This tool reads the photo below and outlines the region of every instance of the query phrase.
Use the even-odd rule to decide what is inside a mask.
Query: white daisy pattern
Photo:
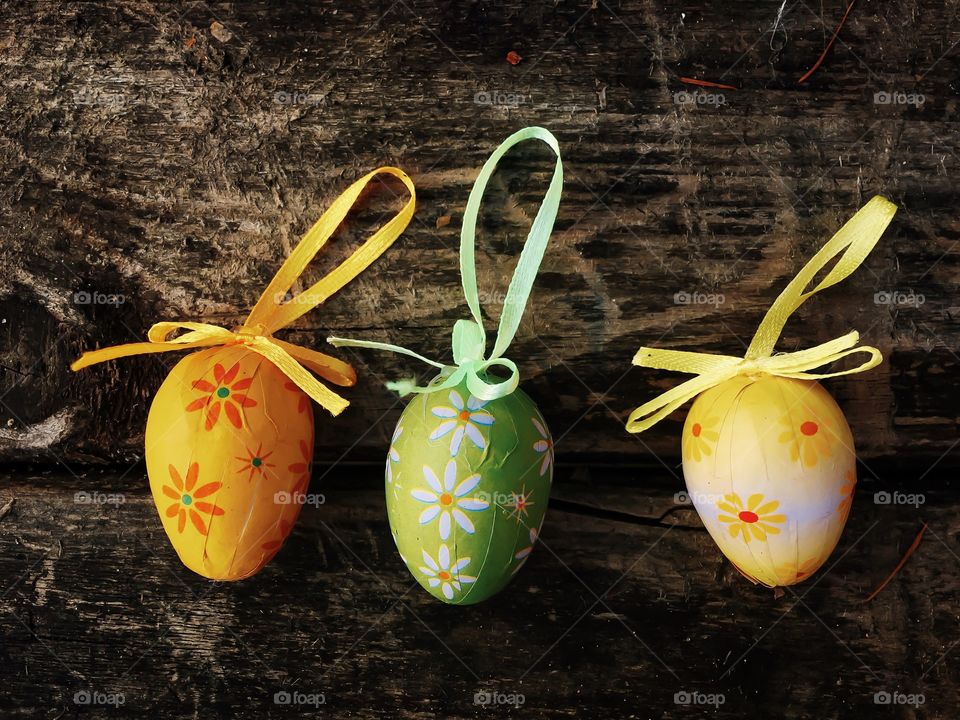
[[[455,390],[451,390],[448,397],[450,402],[450,406],[442,405],[434,407],[431,411],[433,415],[444,420],[434,430],[429,437],[430,440],[436,440],[452,432],[450,446],[450,456],[456,456],[459,452],[464,436],[470,439],[474,446],[482,450],[487,447],[487,442],[478,426],[484,426],[488,427],[494,423],[494,416],[482,409],[486,403],[470,395],[465,404],[460,393]]]
[[[543,422],[535,418],[531,418],[532,423],[542,438],[538,440],[532,446],[534,451],[543,455],[543,459],[541,463],[539,473],[541,477],[545,475],[552,465],[553,459],[553,441]]]
[[[393,472],[392,463],[400,462],[400,456],[395,446],[397,441],[403,433],[403,427],[398,424],[393,434],[386,463],[385,474],[387,483],[393,483]]]
[[[453,600],[455,592],[460,593],[462,589],[462,584],[470,584],[476,582],[476,577],[460,573],[471,561],[470,557],[460,558],[451,565],[451,558],[449,550],[446,544],[441,544],[436,561],[423,549],[422,554],[425,565],[419,568],[420,572],[426,577],[431,588],[440,587],[443,595],[448,600]]]
[[[481,476],[477,473],[472,474],[458,483],[456,461],[451,459],[445,467],[443,485],[430,467],[423,465],[424,476],[430,490],[418,488],[411,491],[411,495],[420,502],[429,505],[419,516],[419,525],[425,525],[439,517],[438,526],[441,540],[446,540],[450,537],[451,518],[467,533],[474,534],[476,529],[473,523],[464,511],[475,512],[486,510],[490,505],[489,501],[476,497],[466,497],[480,484]]]
[[[517,563],[511,574],[516,574],[524,564],[532,552],[538,539],[538,530],[534,528],[529,528],[529,545],[521,549],[514,555],[514,559]]]

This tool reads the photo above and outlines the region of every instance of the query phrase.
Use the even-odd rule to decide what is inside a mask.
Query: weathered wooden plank
[[[960,572],[956,497],[932,492],[920,508],[874,504],[877,483],[864,483],[830,569],[779,596],[745,582],[722,558],[689,510],[667,517],[681,529],[627,523],[569,511],[582,505],[653,518],[674,505],[675,483],[662,475],[583,467],[562,471],[554,494],[566,510],[550,509],[540,545],[527,567],[504,593],[477,607],[454,608],[438,603],[417,587],[394,552],[377,477],[373,474],[320,469],[313,491],[325,493],[325,505],[305,508],[290,540],[272,564],[251,580],[233,584],[211,584],[180,566],[159,525],[142,470],[84,473],[80,478],[27,471],[0,479],[0,505],[16,500],[0,523],[1,710],[4,717],[290,717],[315,708],[275,706],[273,694],[284,691],[325,698],[320,717],[480,717],[490,710],[475,704],[475,693],[522,694],[525,702],[515,714],[531,717],[800,718],[894,717],[951,718],[958,704],[956,589]],[[930,524],[923,541],[900,575],[869,605],[862,601],[896,564],[924,521]],[[82,691],[123,694],[123,706],[77,706],[73,695]],[[920,708],[876,706],[877,692],[925,696]],[[674,695],[681,692],[724,696],[719,708],[676,704]],[[86,492],[100,503],[76,503],[76,492]],[[120,495],[122,505],[101,502]]]
[[[127,461],[139,454],[149,400],[174,358],[127,360],[72,376],[65,366],[81,349],[140,338],[157,319],[192,318],[231,323],[241,318],[299,235],[347,182],[380,163],[400,164],[414,176],[420,195],[418,216],[407,233],[371,271],[296,326],[295,339],[320,348],[329,332],[397,340],[431,355],[445,355],[451,322],[465,313],[455,270],[460,214],[476,170],[502,137],[526,123],[546,124],[562,141],[567,180],[557,231],[536,287],[532,311],[511,352],[558,436],[560,454],[615,453],[639,460],[677,456],[676,423],[666,423],[638,442],[619,427],[631,407],[680,379],[627,367],[639,344],[739,352],[776,293],[825,238],[869,195],[883,191],[903,207],[894,226],[858,274],[801,310],[785,332],[784,350],[814,344],[855,327],[887,354],[883,368],[830,385],[850,418],[863,456],[916,455],[928,463],[953,447],[957,431],[957,220],[955,91],[960,33],[956,8],[929,2],[858,5],[823,68],[803,87],[794,82],[817,57],[839,9],[792,4],[771,36],[776,9],[767,3],[740,3],[736,15],[708,4],[466,2],[328,3],[278,7],[267,3],[8,3],[0,15],[0,119],[0,259],[9,270],[1,283],[0,458]],[[480,239],[481,283],[496,300],[551,169],[547,153],[531,147],[509,158],[491,188]],[[423,371],[403,359],[345,352],[362,370],[349,414],[319,426],[317,456],[332,461],[346,450],[345,438],[362,438],[347,457],[368,461],[380,456],[390,421],[398,411],[379,379]],[[320,265],[327,268],[399,203],[383,190],[350,220]],[[735,84],[720,104],[675,104],[683,74]],[[923,93],[923,105],[875,104],[874,92]],[[874,304],[876,292],[922,293],[920,306]],[[680,292],[723,294],[724,304],[675,304]],[[124,295],[121,305],[75,303],[75,292]],[[516,67],[504,61],[508,49],[524,57]]]

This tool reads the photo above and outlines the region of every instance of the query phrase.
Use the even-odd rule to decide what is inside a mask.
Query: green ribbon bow
[[[335,337],[328,338],[328,342],[337,347],[358,347],[384,350],[413,357],[440,369],[441,382],[418,387],[412,380],[390,381],[386,387],[401,394],[434,392],[458,385],[465,379],[469,391],[477,398],[487,401],[507,396],[519,385],[519,372],[515,363],[503,356],[515,336],[554,225],[562,192],[563,172],[558,141],[547,129],[529,126],[511,135],[496,149],[483,166],[471,191],[464,213],[460,249],[460,265],[462,286],[473,320],[457,320],[452,333],[453,366],[444,365],[397,345]],[[505,298],[493,351],[486,357],[486,335],[481,316],[475,265],[475,227],[480,204],[488,181],[494,172],[498,162],[513,146],[530,139],[544,141],[557,155],[556,166],[545,197],[530,230]],[[506,368],[510,377],[498,383],[487,380],[487,370],[494,367]]]

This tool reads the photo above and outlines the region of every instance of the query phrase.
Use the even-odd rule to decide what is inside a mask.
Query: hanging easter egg
[[[317,380],[314,374],[341,387],[355,384],[354,368],[335,358],[273,337],[273,332],[282,329],[338,291],[372,263],[401,234],[414,213],[415,193],[411,180],[397,168],[383,167],[354,182],[310,229],[277,272],[242,325],[232,330],[202,322],[162,322],[152,325],[146,341],[86,352],[70,366],[75,370],[119,357],[176,350],[204,348],[183,358],[168,375],[151,403],[145,436],[145,459],[153,498],[166,534],[182,562],[196,573],[213,580],[239,580],[257,573],[280,549],[299,515],[309,485],[314,441],[312,399],[335,416],[349,403]],[[289,291],[373,178],[385,172],[403,181],[411,196],[404,208],[335,269],[300,294],[290,297]]]
[[[209,349],[185,356],[170,372],[154,398],[148,418],[145,441],[147,470],[154,499],[166,534],[183,563],[197,573],[214,580],[238,580],[254,574],[277,553],[295,523],[308,488],[314,441],[313,412],[308,396],[269,361],[241,345]]]
[[[722,552],[747,578],[767,586],[792,585],[807,578],[820,568],[836,547],[850,510],[856,481],[856,460],[851,433],[843,414],[833,399],[819,383],[767,375],[754,378],[738,376],[704,392],[696,399],[686,420],[682,437],[683,470],[689,496],[708,531]]]
[[[488,158],[474,183],[463,216],[460,247],[461,282],[472,319],[457,319],[452,332],[453,365],[444,365],[402,347],[379,342],[328,337],[332,345],[372,348],[413,356],[441,370],[428,386],[420,387],[412,381],[387,382],[387,386],[403,395],[417,393],[400,417],[387,456],[385,478],[386,500],[393,537],[402,560],[421,586],[439,600],[452,604],[479,603],[502,589],[525,563],[538,539],[548,501],[553,469],[553,444],[547,425],[533,401],[519,389],[518,365],[504,356],[518,329],[557,214],[563,181],[558,140],[544,128],[528,127],[511,135]],[[502,304],[497,335],[489,355],[480,307],[475,264],[475,230],[480,201],[499,160],[512,146],[529,139],[541,140],[556,153],[556,166],[544,200],[533,223]]]
[[[547,507],[553,471],[553,444],[546,424],[533,402],[521,390],[491,401],[478,400],[463,383],[443,391],[417,395],[402,413],[388,456],[385,484],[388,516],[399,553],[413,576],[436,598],[452,604],[474,604],[501,590],[525,562],[537,538]]]
[[[808,349],[774,354],[775,345],[789,316],[814,294],[843,280],[866,258],[893,217],[897,207],[878,195],[861,208],[814,256],[780,294],[763,319],[743,357],[641,347],[633,361],[636,365],[690,373],[696,376],[633,410],[626,425],[629,432],[643,432],[695,397],[682,432],[683,470],[689,496],[714,542],[737,569],[751,581],[773,587],[791,585],[807,579],[821,567],[836,547],[851,508],[856,482],[856,458],[852,434],[842,411],[817,380],[867,371],[883,361],[878,349],[857,344],[860,336],[855,331]],[[867,354],[869,358],[853,368],[831,372],[810,372],[854,354]]]

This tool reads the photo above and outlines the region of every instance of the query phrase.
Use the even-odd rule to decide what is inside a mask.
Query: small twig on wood
[[[549,505],[551,509],[587,516],[627,523],[628,524],[668,528],[689,531],[705,531],[704,526],[692,526],[663,522],[664,519],[674,512],[686,508],[680,507],[671,508],[657,517],[638,515],[621,511],[608,509],[573,501],[562,500],[555,498],[550,498]]]
[[[2,519],[9,513],[13,506],[15,502],[15,498],[11,498],[11,499],[0,507],[0,519]]]
[[[679,80],[684,83],[691,85],[736,91],[736,90],[740,89],[734,86],[715,82],[686,77],[680,77]]]
[[[927,523],[924,523],[918,534],[898,564],[887,577],[863,602],[867,603],[874,599],[903,567],[915,551],[919,545],[927,527]]]
[[[835,42],[841,29],[845,23],[848,16],[854,5],[857,0],[851,0],[845,12],[835,30],[832,36],[814,65],[799,79],[798,83],[802,84],[812,76],[821,65]]]

